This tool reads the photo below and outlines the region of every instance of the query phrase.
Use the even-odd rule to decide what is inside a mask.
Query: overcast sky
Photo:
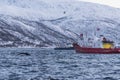
[[[80,1],[84,1],[97,3],[108,5],[114,7],[120,8],[120,0],[78,0]]]

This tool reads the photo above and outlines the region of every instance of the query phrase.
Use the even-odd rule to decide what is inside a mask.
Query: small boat
[[[56,47],[58,48],[54,48],[54,50],[74,50],[74,47]]]
[[[106,41],[102,42],[105,44],[103,44],[104,48],[96,48],[86,47],[82,47],[76,43],[73,43],[73,46],[76,52],[79,53],[91,53],[89,54],[96,53],[105,54],[109,54],[120,53],[120,48],[117,48],[113,47],[115,48],[109,47],[110,43],[113,43],[111,42],[104,42]],[[109,44],[108,45],[108,43],[109,43]]]

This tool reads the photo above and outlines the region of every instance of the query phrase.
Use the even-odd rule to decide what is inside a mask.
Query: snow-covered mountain
[[[78,41],[80,33],[81,34],[82,33],[85,37],[89,38],[94,39],[94,42],[96,42],[100,35],[104,35],[106,37],[111,40],[113,40],[117,43],[119,43],[120,41],[120,35],[119,37],[120,31],[120,27],[119,29],[120,24],[119,19],[120,21],[120,9],[114,8],[108,6],[96,4],[94,3],[82,2],[75,0],[0,0],[0,46],[16,46],[14,47],[23,46],[37,46],[41,47],[48,46],[56,46],[60,45],[58,43],[64,44],[71,43]],[[96,29],[100,28],[99,29],[99,30]]]

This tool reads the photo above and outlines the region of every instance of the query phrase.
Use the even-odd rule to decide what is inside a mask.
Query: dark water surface
[[[0,80],[120,80],[120,54],[113,54],[109,55],[105,54],[77,54],[74,50],[66,51],[64,49],[64,51],[49,49],[38,49],[40,48],[33,49],[31,48],[27,49],[5,48],[1,48],[0,51]]]

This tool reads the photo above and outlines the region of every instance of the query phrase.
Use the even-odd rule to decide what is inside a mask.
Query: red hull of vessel
[[[120,53],[120,48],[112,48],[108,49],[100,48],[92,48],[82,47],[77,44],[78,43],[73,43],[73,46],[76,52],[81,53],[96,53],[105,54],[109,54]]]

